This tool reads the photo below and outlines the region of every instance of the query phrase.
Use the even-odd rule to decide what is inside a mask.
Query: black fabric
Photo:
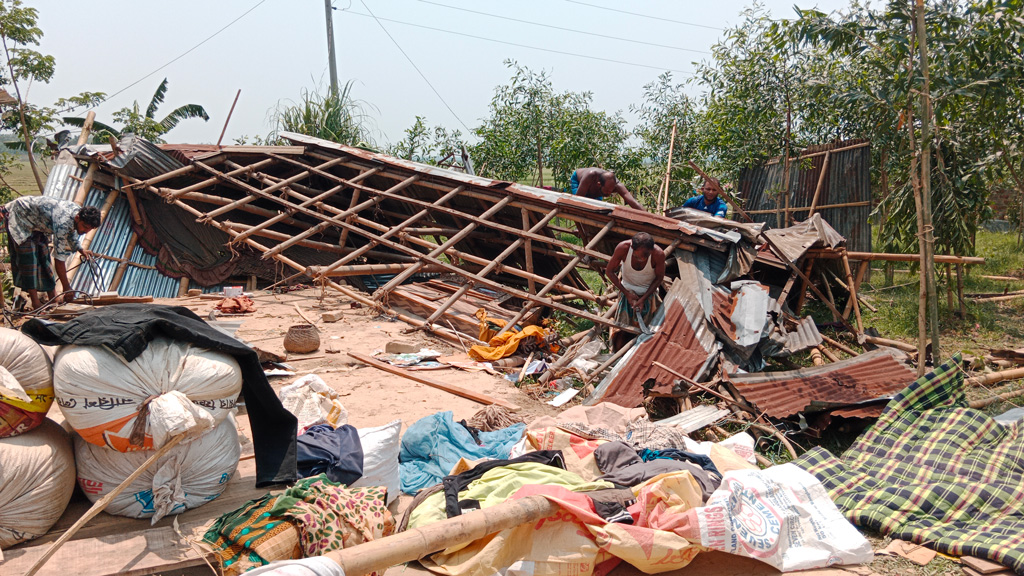
[[[335,429],[326,424],[312,426],[297,438],[297,467],[298,475],[303,478],[323,473],[332,481],[349,486],[361,478],[363,473],[363,451],[357,429],[347,424]]]
[[[648,462],[659,458],[693,462],[705,470],[721,477],[722,475],[717,468],[709,456],[690,452],[679,449],[670,449],[654,450],[646,449],[638,453],[643,461]]]
[[[442,484],[445,495],[445,504],[446,514],[448,518],[459,516],[463,508],[470,509],[472,506],[460,507],[459,493],[467,487],[470,483],[479,478],[485,473],[492,469],[513,464],[526,462],[537,463],[565,469],[564,459],[560,450],[542,450],[528,453],[517,458],[505,460],[492,460],[482,463],[467,471],[460,474],[447,476],[442,479]]]
[[[631,489],[604,489],[585,493],[593,503],[596,513],[608,522],[613,523],[633,524],[634,521],[627,508],[637,501]]]
[[[251,425],[255,454],[257,487],[281,483],[290,483],[296,481],[296,446],[297,418],[286,410],[269,384],[254,350],[241,342],[215,329],[186,307],[148,304],[118,304],[91,310],[64,324],[38,319],[29,320],[21,329],[24,333],[43,345],[63,345],[106,346],[129,362],[138,357],[155,337],[163,336],[227,354],[235,358],[241,368],[244,398]]]
[[[610,482],[618,486],[632,487],[661,474],[683,470],[689,471],[701,488],[702,498],[705,502],[721,483],[721,475],[710,472],[691,462],[659,458],[645,463],[632,447],[622,442],[608,442],[599,446],[594,452],[595,462],[604,475],[600,479]]]

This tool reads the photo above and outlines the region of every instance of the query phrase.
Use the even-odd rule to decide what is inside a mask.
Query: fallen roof
[[[894,349],[884,348],[831,364],[789,371],[730,375],[729,382],[744,399],[773,418],[786,418],[803,412],[830,411],[835,415],[854,418],[878,416],[885,403],[863,407],[851,406],[893,395],[917,377],[906,354]]]
[[[674,382],[679,379],[672,372],[656,365],[656,361],[692,380],[702,380],[717,357],[719,346],[705,321],[703,309],[694,284],[681,277],[670,287],[663,306],[655,316],[650,327],[655,333],[640,335],[635,346],[621,359],[590,396],[586,399],[585,404],[592,405],[601,402],[610,402],[626,407],[638,406],[643,401],[643,386],[650,378],[656,381],[651,391],[671,394]]]

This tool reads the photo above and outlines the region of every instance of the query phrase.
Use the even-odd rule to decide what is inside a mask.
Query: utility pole
[[[332,0],[325,0],[325,9],[327,36],[328,53],[331,85],[331,90],[334,95],[338,95],[338,78],[336,61],[333,29]]]

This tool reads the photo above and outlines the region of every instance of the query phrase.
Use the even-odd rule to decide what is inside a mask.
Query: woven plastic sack
[[[310,427],[320,424],[328,424],[334,429],[348,423],[348,413],[341,401],[341,396],[318,376],[313,373],[300,378],[280,390],[279,395],[283,406],[290,412],[295,415],[298,421],[298,435],[305,433]]]
[[[210,432],[188,442],[174,447],[133,481],[106,509],[108,513],[136,518],[152,518],[154,523],[166,515],[174,515],[216,499],[225,489],[238,464],[240,450],[234,417],[227,417]],[[85,441],[76,434],[74,438],[78,485],[93,503],[118,486],[153,454],[149,450],[120,453],[103,446],[96,446]]]
[[[65,430],[51,420],[45,420],[33,430],[15,437],[0,439],[0,550],[45,534],[63,513],[73,493],[75,482],[75,461],[70,438]]]
[[[0,438],[12,436],[26,432],[41,424],[54,398],[51,361],[45,351],[32,339],[18,331],[0,327]]]
[[[173,435],[196,428],[210,428],[222,421],[235,406],[242,384],[240,368],[232,356],[160,337],[153,340],[139,357],[130,362],[106,348],[86,346],[64,346],[54,360],[54,387],[57,401],[68,423],[86,442],[124,452],[158,448]]]

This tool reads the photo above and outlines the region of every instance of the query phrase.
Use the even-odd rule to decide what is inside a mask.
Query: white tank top
[[[623,286],[639,295],[643,295],[649,289],[650,285],[654,282],[656,275],[652,262],[653,254],[648,257],[646,265],[642,270],[637,271],[632,267],[633,255],[634,251],[632,246],[631,246],[621,267],[621,279]]]

